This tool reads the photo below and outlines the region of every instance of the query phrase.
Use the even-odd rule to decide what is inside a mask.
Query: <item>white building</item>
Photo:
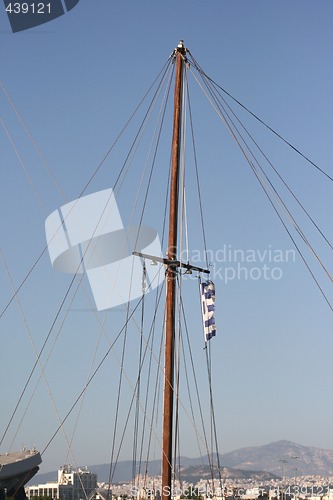
[[[97,487],[97,474],[91,472],[86,469],[79,469],[74,471],[70,465],[66,465],[58,470],[58,482],[49,482],[49,483],[32,486],[28,488],[27,496],[29,500],[36,496],[47,496],[54,500],[56,499],[65,500],[79,500],[89,497]]]

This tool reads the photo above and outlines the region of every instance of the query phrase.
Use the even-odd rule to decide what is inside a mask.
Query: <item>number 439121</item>
[[[51,14],[51,3],[44,3],[40,2],[36,3],[35,2],[31,3],[25,3],[27,2],[21,3],[16,2],[14,3],[9,3],[7,7],[6,6],[6,11],[11,14]]]

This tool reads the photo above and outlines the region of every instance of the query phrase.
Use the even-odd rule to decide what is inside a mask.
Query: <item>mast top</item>
[[[174,53],[179,52],[183,55],[187,54],[186,53],[186,49],[184,45],[184,41],[183,40],[179,40],[179,42],[177,46],[174,51]]]

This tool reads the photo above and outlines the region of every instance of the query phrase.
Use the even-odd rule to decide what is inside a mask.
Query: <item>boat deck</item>
[[[0,454],[0,467],[9,464],[9,463],[18,462],[25,459],[38,453],[34,450],[24,450],[17,452],[13,452],[4,454]]]

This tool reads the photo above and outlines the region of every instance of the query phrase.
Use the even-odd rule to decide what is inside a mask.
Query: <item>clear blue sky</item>
[[[38,28],[13,34],[2,5],[0,9],[0,64],[2,81],[48,163],[68,201],[76,198],[111,144],[119,130],[181,37],[207,73],[216,81],[331,175],[333,175],[332,134],[332,92],[333,6],[330,0],[261,1],[257,0],[185,0],[181,2],[83,0],[68,14]],[[233,280],[228,284],[216,274],[218,337],[213,339],[218,387],[215,394],[221,452],[286,439],[307,445],[333,449],[331,426],[333,369],[332,360],[332,314],[298,256],[295,261],[281,263],[281,280]],[[200,153],[209,249],[215,256],[224,249],[289,251],[293,246],[232,141],[214,118],[214,127],[197,129],[207,145]],[[15,286],[20,281],[45,245],[44,220],[64,202],[24,133],[5,96],[1,93],[1,116],[21,153],[24,164],[41,198],[37,197],[2,127],[0,136],[1,200],[1,248]],[[75,305],[67,320],[66,329],[53,352],[46,373],[58,408],[64,415],[87,376],[96,339],[91,337],[96,322]],[[253,121],[245,118],[263,147],[332,242],[332,184],[287,147],[270,136]],[[1,434],[36,358],[17,304],[13,304],[1,319]],[[46,255],[19,297],[34,341],[41,347],[70,277],[53,271]],[[107,462],[110,451],[102,446],[108,427],[108,416],[103,410],[112,377],[105,366],[93,387],[94,397],[86,405],[78,431],[75,451],[78,464]],[[24,444],[42,449],[56,428],[56,418],[45,384],[41,382],[14,442],[13,449]],[[66,459],[66,445],[60,436],[45,454],[43,471],[55,469]],[[3,261],[0,267],[1,311],[12,292]],[[103,171],[88,192],[109,187],[108,171]],[[311,240],[330,264],[330,254],[311,232]],[[1,451],[9,447],[20,417],[16,418]],[[322,274],[318,276],[332,302],[331,282]],[[194,457],[197,453],[189,442],[184,454]],[[117,201],[126,214],[127,197]],[[210,145],[215,141],[220,148],[217,157]],[[121,458],[132,457],[128,447]],[[217,262],[217,270],[226,264]]]

